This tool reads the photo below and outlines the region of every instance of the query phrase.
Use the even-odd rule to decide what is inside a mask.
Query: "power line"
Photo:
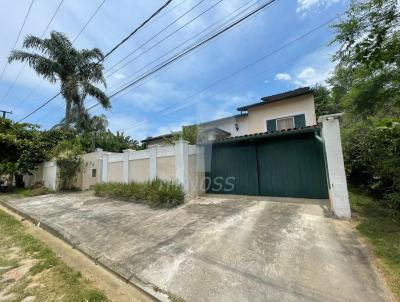
[[[74,39],[73,38],[72,44],[79,38],[82,33],[86,28],[88,25],[97,14],[106,1],[107,0],[103,0],[90,17],[80,31]]]
[[[18,33],[17,38],[13,45],[12,50],[14,50],[17,44],[23,29],[26,23],[28,17],[30,13],[32,7],[35,0],[32,0],[29,7],[24,19],[24,20],[20,29]],[[0,79],[1,79],[7,67],[8,63],[8,61],[6,61],[5,65],[0,75]]]
[[[27,62],[25,62],[21,69],[14,80],[11,84],[7,90],[7,91],[0,101],[1,102],[7,97],[10,92],[21,75],[27,65]],[[43,38],[48,29],[50,25],[54,19],[60,8],[64,0],[61,0],[55,11],[52,16],[50,20],[43,31],[40,37],[41,38]]]
[[[168,0],[157,10],[148,18],[134,30],[126,37],[108,52],[106,53],[101,61],[102,61],[110,55],[118,48],[123,44],[137,32],[142,28],[152,19],[158,14],[167,6],[172,2],[172,0]]]
[[[163,13],[163,14],[158,15],[158,17],[153,19],[142,28],[144,28],[148,26],[161,18],[167,14],[181,5],[188,0],[182,0],[182,1],[172,7],[168,10]],[[48,116],[53,112],[51,111],[50,111],[42,117],[36,120],[35,123],[37,123],[42,120]],[[42,81],[44,81],[43,79]]]
[[[159,115],[155,117],[147,119],[137,123],[132,126],[118,131],[124,131],[136,128],[144,123],[157,119],[158,117],[162,117],[171,114],[184,108],[197,101],[192,98],[213,87],[222,82],[230,78],[254,65],[286,48],[299,41],[318,30],[328,25],[337,19],[341,17],[344,13],[343,13],[315,27],[294,39],[278,48],[262,56],[255,60],[250,63],[243,66],[231,73],[217,80],[200,90],[186,98],[183,102],[177,102],[159,111]],[[181,106],[174,109],[173,108],[174,106],[181,104]],[[188,103],[180,104],[189,99],[189,103]],[[173,109],[172,111],[167,112],[165,111],[169,109]]]
[[[176,61],[190,53],[196,49],[216,38],[225,32],[236,26],[245,20],[254,15],[266,7],[278,0],[271,0],[263,4],[257,8],[226,27],[204,40],[198,43],[190,48],[166,61],[162,64],[142,76],[138,79],[126,85],[122,88],[108,97],[111,99],[123,91],[134,85],[139,82],[153,74],[161,70]],[[89,110],[99,105],[99,103],[87,109]]]
[[[110,55],[122,45],[137,32],[142,28],[153,18],[163,10],[167,5],[171,3],[172,0],[169,0],[154,13],[137,27],[126,37],[108,52],[106,54],[103,58],[99,60],[96,64],[98,64],[103,61],[104,61],[104,59]],[[21,119],[17,122],[20,122],[24,120],[32,115],[45,106],[62,93],[60,92],[55,95],[49,99],[37,108]]]
[[[249,9],[254,5],[261,0],[254,0],[256,1],[251,1],[243,5],[236,9],[232,12],[227,15],[220,20],[214,23],[197,34],[196,36],[198,36],[207,31],[207,30],[220,23],[225,19],[227,18],[229,19],[225,21],[220,25],[216,28],[218,30],[230,21],[236,17],[243,13]],[[193,40],[194,37],[191,37],[191,38],[182,43],[162,56],[158,58],[158,59],[165,56],[166,55],[187,42],[188,41]],[[207,35],[204,35],[200,37],[202,38],[207,37],[212,33],[216,31],[214,30],[215,31],[211,32]],[[96,104],[88,108],[88,111],[97,106]],[[146,67],[145,65],[144,67],[137,71],[138,72],[142,69]],[[135,87],[139,87],[143,85],[143,83],[138,86]],[[239,13],[235,14],[235,13],[240,10],[241,10]]]
[[[256,1],[251,1],[241,6],[218,21],[213,23],[213,24],[204,29],[200,32],[186,40],[181,43],[165,53],[147,64],[128,76],[124,81],[125,82],[144,69],[149,66],[171,53],[175,50],[179,48],[188,42],[201,35],[203,36],[196,41],[199,41],[210,35],[218,30],[238,16],[246,11],[257,3],[262,0],[254,0]],[[206,34],[202,35],[208,30],[214,27],[216,27]],[[116,90],[120,89],[124,84],[119,86]],[[115,87],[117,85],[113,85],[111,88]],[[223,23],[217,26],[215,26],[220,23]],[[224,21],[224,19],[228,19]],[[237,11],[242,10],[239,12]]]
[[[154,35],[149,39],[143,43],[138,47],[116,63],[111,66],[106,72],[106,73],[110,71],[116,66],[118,65],[133,54],[151,41],[170,27],[192,11],[197,7],[203,2],[206,0],[200,0],[200,1],[188,10],[183,14],[170,23],[157,33]],[[116,72],[111,73],[108,77],[112,75],[119,70],[120,70],[120,68],[115,71]],[[181,26],[178,30],[184,27],[185,26]],[[176,32],[175,30],[174,33]]]

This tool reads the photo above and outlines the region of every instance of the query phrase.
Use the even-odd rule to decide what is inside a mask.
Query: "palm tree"
[[[52,83],[60,82],[60,92],[66,101],[65,118],[65,127],[69,128],[71,121],[72,109],[74,106],[78,113],[78,120],[80,120],[85,113],[84,100],[88,95],[93,97],[106,109],[111,107],[109,99],[105,93],[95,85],[102,84],[106,88],[106,82],[103,73],[103,65],[100,63],[103,58],[102,52],[97,48],[79,50],[73,47],[71,42],[65,34],[56,31],[52,31],[49,38],[43,39],[30,35],[25,38],[23,48],[36,50],[38,52],[28,52],[20,50],[13,50],[8,58],[8,62],[17,61],[28,62],[29,66],[34,69],[36,73]]]

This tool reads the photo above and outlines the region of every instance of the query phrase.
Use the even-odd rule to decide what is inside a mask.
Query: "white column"
[[[175,142],[175,167],[176,181],[182,185],[184,189],[184,191],[187,195],[189,192],[189,146],[188,142],[183,140],[178,140],[180,141]]]
[[[128,183],[129,181],[129,172],[130,174],[129,167],[129,160],[130,152],[133,150],[129,149],[125,149],[127,150],[123,150],[124,155],[123,166],[123,181],[124,183]]]
[[[329,180],[329,195],[332,209],[338,218],[351,218],[351,213],[345,171],[341,141],[340,132],[339,117],[343,114],[334,114],[332,115],[320,116],[318,121],[322,123],[322,136],[324,141],[327,165]]]
[[[102,163],[103,162],[102,157],[103,153],[103,149],[99,148],[96,148],[95,152],[97,153],[98,163],[97,167],[98,167],[96,172],[97,180],[96,182],[98,183],[102,182]]]
[[[103,154],[102,159],[102,176],[101,181],[104,183],[108,182],[108,163],[109,155],[107,154]]]
[[[150,173],[150,180],[152,180],[156,179],[157,175],[157,145],[153,145],[149,147],[149,155]]]

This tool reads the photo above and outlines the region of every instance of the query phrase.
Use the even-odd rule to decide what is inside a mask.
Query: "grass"
[[[183,204],[185,195],[182,186],[172,181],[166,181],[157,179],[152,181],[141,183],[132,182],[127,184],[123,183],[113,183],[97,184],[93,187],[97,196],[113,198],[138,203],[143,203],[155,208],[170,208]]]
[[[79,272],[73,270],[63,263],[57,255],[43,243],[28,234],[26,227],[13,217],[3,211],[0,210],[0,267],[4,268],[0,272],[0,276],[8,271],[21,267],[28,261],[32,261],[33,265],[28,272],[21,275],[21,279],[17,280],[6,289],[8,284],[0,283],[0,297],[3,291],[8,291],[2,294],[11,295],[9,301],[20,301],[27,297],[34,296],[36,301],[64,301],[69,302],[82,301],[95,302],[108,301],[104,294],[90,285],[87,280],[83,278]]]
[[[0,193],[0,200],[6,200],[14,198],[27,197],[31,197],[43,195],[53,193],[53,191],[43,186],[42,187],[30,188],[13,188],[10,192],[4,193]]]
[[[371,197],[360,191],[353,189],[350,192],[350,200],[353,213],[357,222],[357,228],[362,234],[368,238],[372,245],[374,253],[376,256],[387,281],[398,301],[400,301],[400,212],[395,210],[385,208]]]

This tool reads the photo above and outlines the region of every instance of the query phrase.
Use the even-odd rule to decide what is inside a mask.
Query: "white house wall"
[[[266,120],[274,119],[301,114],[305,114],[306,126],[316,125],[316,119],[314,103],[314,99],[312,94],[309,94],[288,99],[254,107],[248,109],[248,134],[260,133],[267,131],[266,124]]]

